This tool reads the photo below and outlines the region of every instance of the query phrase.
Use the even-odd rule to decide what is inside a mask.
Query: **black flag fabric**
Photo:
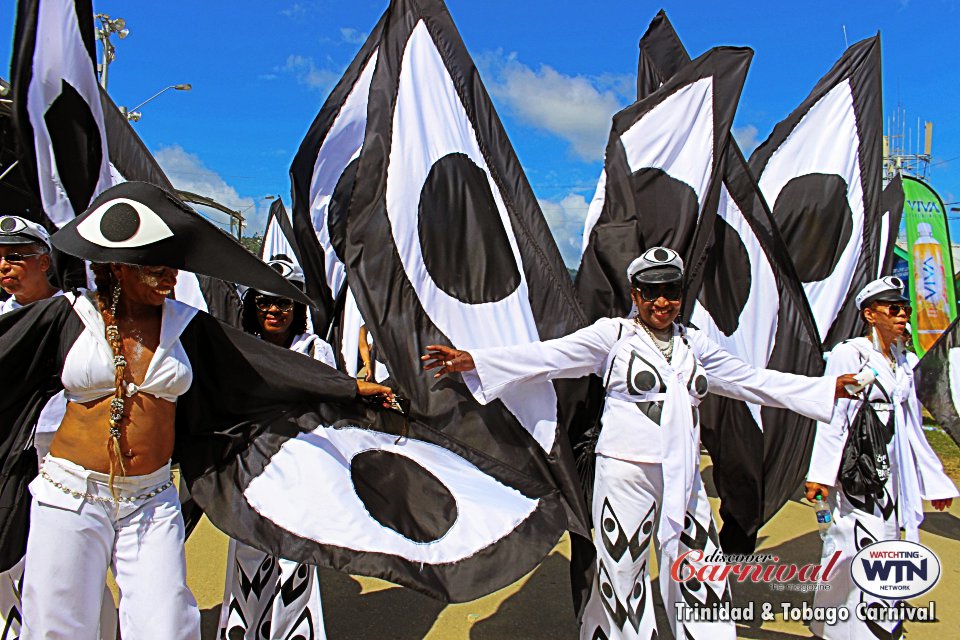
[[[875,278],[880,260],[882,148],[882,127],[880,35],[852,44],[797,109],[775,127],[770,137],[751,155],[750,166],[770,207],[804,288],[825,350],[859,333],[860,322],[854,298],[866,283]]]
[[[565,335],[585,324],[557,247],[476,69],[443,3],[438,0],[395,0],[387,12],[370,86],[366,130],[346,222],[345,253],[349,284],[363,317],[370,322],[396,388],[411,400],[411,416],[441,430],[447,436],[515,469],[535,483],[548,482],[567,509],[567,519],[557,530],[522,540],[527,555],[521,564],[496,567],[504,584],[520,576],[548,553],[564,528],[588,538],[587,514],[564,428],[568,419],[556,385],[548,382],[505,393],[501,400],[481,407],[458,377],[437,381],[422,372],[419,357],[427,344],[442,343],[465,349],[522,343]],[[488,551],[493,555],[506,542],[490,538]]]
[[[58,227],[62,227],[84,210],[98,193],[113,184],[109,169],[108,148],[95,66],[94,22],[91,1],[85,0],[20,0],[18,7],[12,75],[14,120],[21,138],[22,161],[30,167],[29,179],[40,196],[45,214]]]
[[[956,444],[960,446],[960,326],[955,319],[921,359],[915,370],[918,379],[916,385],[919,400]]]
[[[626,315],[632,309],[625,275],[628,263],[650,246],[668,246],[682,255],[685,266],[685,291],[696,291],[701,280],[716,211],[721,167],[732,121],[753,51],[745,48],[715,48],[687,65],[652,94],[615,115],[606,151],[604,173],[601,177],[602,206],[595,220],[588,219],[584,234],[588,238],[575,285],[588,319]],[[693,296],[686,296],[682,317],[689,317]]]
[[[691,321],[722,347],[755,366],[808,375],[821,375],[824,367],[815,326],[801,286],[772,217],[735,140],[729,140],[712,247]],[[803,481],[816,423],[790,411],[767,408],[710,395],[701,407],[702,437],[711,455],[724,525],[719,538],[726,552],[752,553],[758,528],[778,511]],[[647,96],[691,60],[665,13],[661,9],[640,41],[638,96]]]
[[[894,262],[896,241],[898,236],[904,208],[905,198],[901,176],[897,174],[886,186],[883,190],[881,200],[882,217],[880,238],[881,244],[879,255],[881,257],[877,277],[881,277],[892,274]]]

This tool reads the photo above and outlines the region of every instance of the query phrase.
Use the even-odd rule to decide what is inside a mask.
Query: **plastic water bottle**
[[[815,497],[815,501],[816,515],[819,533],[821,539],[825,540],[828,532],[832,524],[832,515],[829,506],[824,500],[822,495],[819,491]]]

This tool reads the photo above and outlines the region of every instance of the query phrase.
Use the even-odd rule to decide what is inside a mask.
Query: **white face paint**
[[[413,563],[444,564],[464,560],[506,537],[526,521],[537,510],[539,500],[529,498],[496,480],[463,458],[440,446],[412,438],[397,439],[394,435],[357,428],[321,427],[308,434],[303,434],[284,443],[259,475],[252,480],[244,493],[246,500],[260,515],[298,536],[326,544],[358,551],[398,555]],[[443,536],[430,541],[415,541],[375,519],[357,492],[351,473],[351,465],[357,456],[373,451],[384,452],[402,457],[421,467],[440,482],[453,497],[456,507],[456,518]]]

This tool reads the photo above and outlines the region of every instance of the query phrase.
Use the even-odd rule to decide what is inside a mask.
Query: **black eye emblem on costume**
[[[718,329],[726,336],[732,336],[739,327],[739,321],[750,295],[752,280],[750,256],[738,232],[721,217],[717,216],[714,248],[710,253],[704,269],[705,277],[697,299],[714,321]]]
[[[497,302],[506,298],[516,290],[522,280],[493,194],[487,173],[464,153],[451,153],[438,160],[432,165],[420,192],[418,230],[424,264],[437,286],[451,297],[468,304]]]
[[[102,204],[89,214],[76,228],[79,235],[91,243],[106,248],[135,248],[155,243],[173,236],[173,233],[161,217],[146,205],[140,202],[126,198],[116,198]]]
[[[666,391],[666,387],[656,367],[633,350],[628,363],[627,378],[628,391],[633,395],[643,395],[649,393],[658,393]]]
[[[801,281],[807,283],[824,280],[834,272],[851,238],[853,225],[853,216],[847,196],[849,186],[841,176],[834,174],[809,174],[791,179],[780,191],[773,208],[773,215],[780,229]]]
[[[26,228],[26,224],[21,220],[12,216],[4,216],[0,218],[0,233],[7,235],[15,234],[20,232]]]
[[[703,398],[707,393],[709,389],[708,379],[702,366],[698,363],[694,368],[688,381],[688,389],[691,394],[699,398]]]
[[[293,268],[292,264],[281,260],[272,260],[267,264],[282,276],[288,279],[293,272]]]
[[[901,279],[895,276],[888,276],[883,278],[884,283],[891,287],[902,289],[904,285]]]

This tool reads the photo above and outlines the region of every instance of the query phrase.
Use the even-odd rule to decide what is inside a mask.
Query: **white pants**
[[[861,621],[855,613],[856,607],[863,603],[872,608],[885,608],[897,606],[897,601],[878,598],[865,593],[855,585],[851,578],[850,567],[854,556],[867,545],[884,540],[900,539],[898,506],[896,500],[897,470],[894,464],[881,497],[848,495],[839,485],[827,498],[832,508],[833,523],[824,541],[821,564],[825,565],[836,551],[842,552],[829,579],[830,589],[815,591],[813,607],[846,607],[850,614],[846,621],[838,621],[833,625],[817,622],[810,623],[810,629],[814,634],[828,640],[886,640],[900,637],[903,631],[902,622]],[[891,454],[889,460],[896,460]]]
[[[655,542],[664,604],[675,637],[683,639],[736,640],[736,628],[733,622],[678,622],[676,603],[683,602],[692,609],[715,606],[731,600],[730,590],[726,581],[677,583],[669,575],[674,558],[665,558],[655,540],[663,495],[663,480],[661,464],[633,462],[597,455],[592,513],[594,525],[594,542],[597,553],[597,573],[585,611],[580,632],[580,640],[647,640],[658,636],[648,568],[652,542]],[[708,498],[698,472],[687,506],[686,525],[679,546],[680,554],[692,549],[699,549],[710,555],[719,550],[719,542]],[[696,571],[703,563],[689,562]]]
[[[263,638],[302,638],[306,640],[325,640],[318,569],[314,566],[275,557],[231,539],[228,554],[225,592],[217,638],[256,640]]]
[[[85,469],[69,461],[47,455],[38,477],[29,485],[33,497],[23,590],[24,640],[96,640],[101,606],[101,596],[108,566],[112,568],[120,593],[120,627],[123,640],[200,640],[200,614],[185,579],[184,532],[176,490],[172,485],[150,497],[144,497],[170,480],[169,465],[149,475],[114,479],[120,497],[139,497],[132,502],[95,501],[84,495],[111,498],[107,475]]]

